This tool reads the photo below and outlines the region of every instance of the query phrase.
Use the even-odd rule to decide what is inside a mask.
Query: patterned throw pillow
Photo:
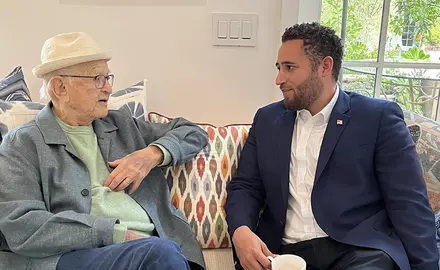
[[[4,78],[0,80],[0,100],[9,101],[31,101],[30,93],[26,83],[24,79],[24,75],[21,67],[18,66],[9,74]]]
[[[17,101],[13,102],[0,101],[0,143],[8,131],[13,129],[18,126],[30,121],[35,117],[44,106],[44,104],[29,102],[21,102]]]
[[[431,206],[435,212],[440,211],[440,123],[434,121],[417,114],[404,110],[405,121],[408,127],[415,125],[420,127],[419,139],[417,141],[416,147],[422,167]]]
[[[8,131],[33,119],[45,105],[45,104],[29,102],[21,102],[17,101],[13,102],[0,101],[0,143]],[[144,110],[146,102],[146,90],[144,80],[138,83],[125,89],[114,92],[109,99],[109,109],[125,111],[132,116],[138,119],[145,119],[145,115]]]
[[[438,213],[435,213],[435,217],[436,231],[436,241],[437,249],[440,255],[440,212],[436,212]],[[438,263],[440,269],[440,259]]]
[[[145,114],[146,106],[146,80],[143,80],[125,89],[120,90],[112,93],[109,99],[109,109],[118,110],[120,109],[125,111],[134,117],[138,119],[142,118],[142,119],[146,120]]]
[[[230,237],[227,230],[224,207],[226,200],[226,186],[236,172],[240,154],[248,135],[251,125],[229,125],[221,127],[217,127],[207,124],[197,124],[209,134],[209,144],[192,160],[184,164],[177,167],[165,169],[165,173],[171,193],[172,203],[176,208],[180,209],[187,219],[195,234],[202,248],[224,248],[231,247]],[[172,119],[156,113],[149,113],[148,116],[149,121],[155,123],[166,123]]]
[[[421,131],[421,130],[420,126],[416,124],[411,124],[413,125],[408,125],[407,127],[409,130],[411,136],[415,144],[416,142],[416,145],[420,137]]]

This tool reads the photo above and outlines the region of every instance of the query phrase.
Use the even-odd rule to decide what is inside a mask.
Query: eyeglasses
[[[61,77],[66,77],[81,78],[85,78],[94,79],[95,85],[95,86],[97,89],[101,89],[105,87],[106,82],[109,82],[110,86],[113,86],[114,78],[114,74],[108,74],[110,75],[106,75],[88,76],[70,75],[58,75]]]

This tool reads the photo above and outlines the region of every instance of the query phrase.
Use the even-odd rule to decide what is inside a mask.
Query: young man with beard
[[[284,95],[284,100],[259,109],[256,115],[240,160],[237,174],[228,185],[228,199],[226,205],[227,220],[237,259],[236,269],[257,270],[270,268],[270,263],[266,256],[277,254],[295,254],[305,259],[309,269],[438,269],[438,252],[436,248],[434,215],[428,200],[426,187],[414,143],[404,122],[402,110],[394,103],[343,91],[337,85],[343,54],[341,40],[333,30],[315,23],[296,25],[285,30],[276,65],[279,71],[276,81]]]

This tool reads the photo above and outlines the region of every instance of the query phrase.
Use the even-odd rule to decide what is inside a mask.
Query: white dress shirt
[[[334,95],[330,102],[318,113],[314,116],[307,110],[298,111],[294,126],[294,133],[292,137],[289,188],[289,192],[287,213],[285,230],[283,240],[283,244],[289,244],[321,237],[326,237],[327,235],[319,226],[316,221],[313,214],[311,204],[311,194],[315,179],[316,170],[322,142],[332,110],[338,98],[339,90],[337,87]]]

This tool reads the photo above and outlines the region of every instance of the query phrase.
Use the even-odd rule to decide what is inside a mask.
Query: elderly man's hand
[[[162,162],[164,157],[162,151],[156,146],[148,146],[147,148],[131,153],[123,158],[109,163],[110,166],[115,168],[110,174],[104,184],[107,187],[114,191],[121,191],[128,187],[131,183],[132,185],[129,191],[130,195],[138,188],[142,181],[148,174],[151,170]]]

